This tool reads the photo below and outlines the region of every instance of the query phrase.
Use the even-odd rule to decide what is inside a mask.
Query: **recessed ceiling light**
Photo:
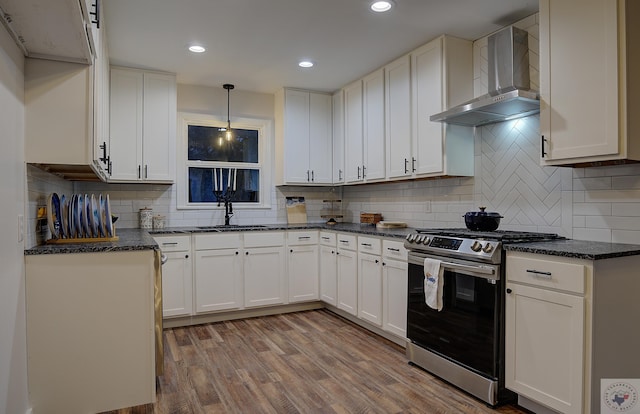
[[[202,46],[197,45],[193,45],[189,47],[189,49],[190,51],[196,53],[201,53],[205,51],[206,49]]]
[[[375,2],[371,4],[371,9],[375,12],[384,12],[390,10],[392,7],[392,2],[390,1],[375,1]]]
[[[314,66],[314,63],[310,61],[307,60],[303,60],[298,63],[299,66],[303,68],[310,68]]]

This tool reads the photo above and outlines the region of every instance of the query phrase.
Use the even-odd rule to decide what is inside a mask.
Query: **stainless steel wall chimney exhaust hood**
[[[526,31],[510,26],[489,36],[488,41],[488,51],[489,93],[430,117],[430,120],[465,126],[480,126],[536,114],[539,110],[539,96],[537,92],[530,90],[528,34]]]

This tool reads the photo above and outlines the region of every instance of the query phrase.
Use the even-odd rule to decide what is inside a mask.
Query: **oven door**
[[[416,345],[463,366],[483,376],[494,379],[499,377],[500,333],[500,302],[501,293],[500,266],[430,255],[411,251],[409,255],[408,280],[408,296],[407,337]],[[443,300],[443,309],[439,311],[433,309],[426,304],[424,290],[424,261],[426,257],[441,260],[444,271]]]

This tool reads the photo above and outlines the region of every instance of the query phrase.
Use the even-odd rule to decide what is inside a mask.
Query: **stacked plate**
[[[47,199],[47,205],[48,225],[53,239],[65,238],[69,239],[78,238],[107,238],[114,237],[114,230],[108,193],[104,198],[101,193],[97,196],[85,194],[74,194],[67,198],[64,194],[60,196],[56,193],[51,193]]]

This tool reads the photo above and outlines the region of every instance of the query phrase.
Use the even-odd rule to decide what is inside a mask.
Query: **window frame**
[[[178,112],[178,121],[176,160],[177,169],[176,176],[177,210],[213,210],[224,209],[222,203],[219,208],[217,202],[195,203],[189,202],[189,167],[212,168],[217,167],[242,169],[246,168],[258,170],[260,184],[259,188],[260,194],[260,199],[259,203],[234,202],[234,209],[271,209],[271,186],[272,182],[271,163],[271,154],[273,127],[271,120],[255,118],[234,118],[231,124],[232,128],[258,130],[258,163],[249,163],[206,161],[188,161],[188,125],[204,126],[218,128],[227,126],[226,118],[211,115],[192,113]]]

